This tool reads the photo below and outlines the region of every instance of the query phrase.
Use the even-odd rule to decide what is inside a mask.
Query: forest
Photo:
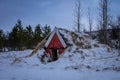
[[[15,25],[12,29],[13,30],[7,33],[4,33],[3,30],[0,30],[0,52],[4,51],[19,50],[30,49],[34,48],[37,44],[39,42],[49,33],[51,32],[51,30],[50,26],[47,25],[47,24],[43,27],[39,24],[36,25],[34,30],[31,25],[29,25],[24,28],[22,24],[22,21],[19,19],[18,19],[16,24]]]

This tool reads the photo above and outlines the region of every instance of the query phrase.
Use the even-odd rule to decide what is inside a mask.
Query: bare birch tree
[[[92,18],[91,11],[90,13],[90,8],[88,8],[88,14],[87,12],[88,18],[88,22],[90,34],[91,34],[93,21]]]
[[[99,19],[100,17],[99,24],[100,22],[99,27],[100,25],[99,39],[102,43],[108,44],[108,35],[106,31],[108,28],[108,4],[109,0],[100,0],[99,5]]]
[[[81,30],[80,31],[81,27],[81,4],[80,0],[77,0],[75,3],[75,25],[77,25],[77,32],[80,32]]]

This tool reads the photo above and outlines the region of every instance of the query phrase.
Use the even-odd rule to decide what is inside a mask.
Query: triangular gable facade
[[[49,54],[52,59],[52,60],[56,60],[59,56],[59,55],[63,53],[63,52],[67,46],[60,33],[58,29],[56,28],[54,28],[54,29],[51,33],[48,39],[45,44],[45,49],[47,53],[48,54]]]

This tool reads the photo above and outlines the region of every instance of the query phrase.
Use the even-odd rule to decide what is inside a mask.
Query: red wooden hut
[[[61,34],[57,28],[54,28],[54,29],[51,33],[48,39],[45,44],[45,49],[48,55],[49,53],[50,57],[53,61],[58,59],[59,55],[62,54],[66,47],[67,46],[61,35]]]

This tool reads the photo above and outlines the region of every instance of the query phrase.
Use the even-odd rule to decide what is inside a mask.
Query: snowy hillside
[[[3,52],[0,53],[0,80],[119,80],[120,78],[120,56],[118,56],[118,51],[114,49],[112,49],[108,46],[103,44],[99,44],[97,41],[93,40],[92,40],[90,36],[84,33],[82,33],[78,34],[67,30],[61,29],[60,30],[60,31],[62,35],[66,40],[67,44],[69,45],[63,54],[61,55],[60,56],[58,60],[53,62],[47,62],[48,58],[46,57],[43,59],[47,61],[43,63],[42,63],[40,59],[41,55],[45,54],[43,49],[41,49],[35,54],[31,57],[23,58],[25,56],[31,53],[32,50],[19,51]]]

